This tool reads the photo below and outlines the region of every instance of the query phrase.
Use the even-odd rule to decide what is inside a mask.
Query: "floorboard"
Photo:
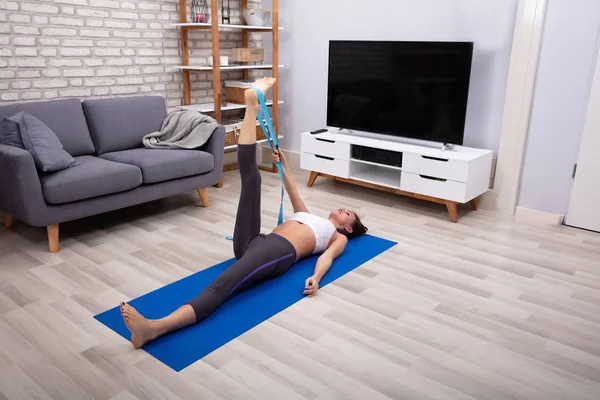
[[[460,399],[591,399],[600,399],[600,234],[562,226],[538,226],[516,221],[510,216],[459,206],[459,224],[448,222],[446,207],[319,178],[312,189],[304,186],[309,174],[295,170],[300,190],[310,210],[325,217],[330,209],[345,207],[355,210],[373,234],[397,241],[398,245],[319,291],[316,297],[302,300],[177,374],[93,319],[95,314],[232,257],[232,244],[224,238],[232,233],[240,187],[239,172],[226,172],[223,188],[206,188],[212,207],[204,208],[194,192],[61,225],[61,250],[57,253],[48,253],[45,231],[16,222],[11,230],[0,229],[0,399],[202,399],[213,400],[240,399],[414,399],[433,400]],[[280,186],[278,175],[263,172],[263,231],[276,225]],[[291,214],[291,204],[286,200],[285,213]]]

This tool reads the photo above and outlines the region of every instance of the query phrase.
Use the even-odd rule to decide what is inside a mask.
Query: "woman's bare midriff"
[[[308,256],[312,254],[316,245],[316,239],[310,227],[307,226],[297,221],[290,220],[284,222],[273,230],[273,233],[281,236],[287,239],[295,248],[298,260]]]

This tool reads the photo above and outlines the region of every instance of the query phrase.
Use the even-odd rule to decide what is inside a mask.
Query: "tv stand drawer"
[[[409,192],[462,203],[467,202],[466,195],[467,184],[465,183],[423,175],[410,173],[403,171],[401,175],[400,189]]]
[[[337,159],[322,155],[317,155],[303,152],[301,155],[301,169],[318,172],[348,179],[350,171],[350,165],[349,161]]]
[[[336,140],[320,138],[319,135],[304,134],[302,135],[301,150],[304,153],[316,154],[342,160],[350,161],[350,157],[351,145],[346,142],[341,142]]]
[[[467,182],[469,163],[440,157],[432,157],[411,153],[404,153],[402,167],[403,171],[409,172],[415,174],[419,174],[461,182]]]

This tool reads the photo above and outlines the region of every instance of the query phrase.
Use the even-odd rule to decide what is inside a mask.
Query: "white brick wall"
[[[181,64],[180,31],[170,25],[179,21],[178,0],[153,0],[133,1],[111,0],[30,0],[24,1],[0,0],[0,105],[13,102],[74,97],[114,97],[147,94],[161,95],[166,98],[168,107],[172,108],[183,103],[182,74],[173,67]],[[196,31],[190,33],[190,63],[206,63],[211,54],[210,34]],[[192,97],[194,103],[212,101],[212,74],[198,74],[192,73]],[[231,55],[231,48],[241,46],[241,33],[232,31],[220,34],[222,55]],[[232,23],[240,23],[239,0],[231,0],[232,12]],[[223,79],[240,79],[241,72],[221,73]],[[251,34],[251,46],[260,46],[261,35]],[[260,7],[260,0],[249,0],[250,7]]]

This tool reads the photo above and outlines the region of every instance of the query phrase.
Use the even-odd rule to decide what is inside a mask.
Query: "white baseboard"
[[[478,207],[485,210],[494,212],[498,210],[498,198],[496,193],[492,189],[478,198]]]
[[[516,208],[515,218],[517,221],[521,220],[521,221],[545,225],[561,225],[564,220],[564,215],[560,214],[556,214],[520,207]]]

